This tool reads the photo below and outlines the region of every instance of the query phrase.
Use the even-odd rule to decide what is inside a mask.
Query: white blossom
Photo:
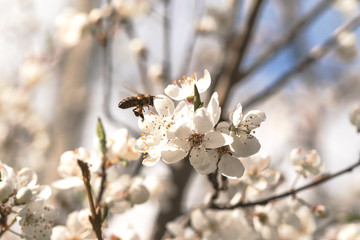
[[[356,127],[358,132],[360,133],[360,105],[354,105],[351,110],[349,116],[350,118],[350,122]]]
[[[51,240],[70,240],[77,239],[88,240],[92,240],[96,239],[96,237],[89,219],[90,214],[91,214],[89,209],[85,209],[73,212],[69,214],[66,222],[66,226],[56,226],[53,228],[53,232],[51,236]]]
[[[257,191],[262,191],[266,189],[271,186],[273,186],[277,184],[280,178],[280,174],[278,171],[269,169],[268,168],[270,164],[270,157],[267,155],[256,155],[246,158],[242,158],[241,160],[244,165],[245,169],[245,173],[241,180],[248,184],[249,188],[252,188]]]
[[[230,124],[223,122],[217,126],[217,129],[222,132],[229,133],[233,137],[233,141],[230,145],[231,150],[233,151],[233,155],[237,157],[247,157],[254,154],[260,150],[260,144],[256,137],[251,134],[255,132],[254,130],[260,126],[261,122],[265,121],[266,117],[265,113],[259,110],[253,110],[248,112],[244,117],[242,111],[242,106],[239,102],[235,111],[230,113],[229,117],[232,124]]]
[[[295,166],[296,170],[297,173],[305,177],[306,178],[310,176],[314,176],[321,173],[322,172],[324,167],[318,154],[316,150],[311,150],[307,151],[305,156],[303,156],[302,151],[302,149],[298,148],[292,150],[290,157],[292,162]]]
[[[127,129],[122,128],[117,130],[107,137],[106,141],[107,153],[107,158],[113,163],[114,163],[120,160],[132,161],[136,160],[140,157],[140,153],[135,149],[135,144],[136,140],[133,138],[129,138],[129,134]],[[97,138],[95,139],[98,146],[99,142]]]
[[[210,74],[206,69],[204,72],[204,77],[199,79],[198,80],[196,72],[194,75],[187,78],[184,75],[183,80],[174,81],[174,83],[168,86],[164,91],[169,97],[175,100],[180,100],[187,99],[189,102],[193,102],[194,90],[195,83],[200,94],[206,91],[209,87],[211,83],[211,78]]]
[[[337,44],[336,53],[338,57],[342,60],[346,62],[350,62],[355,60],[357,56],[357,40],[356,36],[354,32],[346,31],[344,31],[337,36]]]
[[[58,216],[58,211],[51,206],[45,206],[43,200],[39,199],[28,203],[18,214],[19,223],[21,227],[23,237],[28,240],[42,240],[50,239],[51,231],[53,223],[54,225],[54,221]]]
[[[208,153],[206,149],[213,149],[228,145],[232,142],[232,138],[226,134],[219,132],[213,131],[214,123],[213,118],[205,108],[198,108],[194,114],[193,121],[190,123],[186,123],[178,127],[178,128],[175,132],[175,139],[171,139],[164,147],[161,153],[163,161],[169,164],[175,163],[185,158],[190,153],[189,157],[191,165],[195,168],[196,171],[202,174],[208,174],[216,170],[216,164],[218,160],[216,155]]]
[[[57,37],[59,42],[65,47],[72,47],[76,45],[80,42],[82,35],[83,28],[88,24],[88,17],[86,13],[80,12],[75,11],[77,10],[72,9],[68,9],[64,11],[57,17],[56,22],[58,29]]]

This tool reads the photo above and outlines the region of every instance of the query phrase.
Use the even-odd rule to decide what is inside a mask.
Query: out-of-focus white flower
[[[340,33],[337,38],[337,44],[336,53],[338,57],[342,60],[346,62],[350,62],[355,60],[357,56],[357,40],[356,36],[354,32],[345,31],[341,33]]]
[[[14,188],[13,187],[9,182],[5,181],[1,181],[0,184],[0,201],[3,201],[9,198],[12,193],[14,192]]]
[[[89,209],[84,209],[82,210],[73,212],[69,214],[66,222],[66,226],[56,226],[53,228],[53,232],[51,236],[51,240],[71,240],[75,239],[92,240],[97,238],[92,228],[91,224],[89,220],[90,213]]]
[[[351,110],[349,115],[350,119],[350,122],[356,127],[358,132],[360,133],[360,105],[354,105]]]
[[[354,16],[358,12],[359,4],[357,0],[336,0],[334,3],[334,7],[348,18],[350,18]]]
[[[311,150],[307,151],[305,157],[303,157],[302,150],[303,149],[297,148],[293,149],[291,153],[290,158],[292,162],[295,165],[296,171],[299,175],[300,174],[306,178],[310,176],[314,176],[322,172],[324,167],[318,154],[316,150]]]
[[[146,0],[115,0],[113,1],[114,7],[115,9],[120,18],[127,18],[136,17],[144,15],[148,13],[150,9],[150,1]]]
[[[270,240],[274,240],[279,239],[277,228],[281,221],[281,219],[279,219],[279,214],[272,204],[269,204],[265,206],[255,206],[255,210],[253,214],[253,221],[254,229],[260,234],[263,239]]]
[[[127,129],[122,128],[116,131],[108,137],[107,136],[106,143],[108,151],[107,155],[108,159],[112,161],[112,162],[116,162],[120,160],[132,161],[136,160],[140,157],[140,153],[135,149],[135,142],[136,142],[135,138],[129,138],[129,134]],[[96,142],[98,146],[98,139],[96,139]]]
[[[109,183],[104,194],[104,198],[107,205],[110,211],[116,214],[124,212],[132,207],[137,204],[141,204],[147,201],[150,196],[149,192],[143,183],[143,179],[138,177],[136,178],[132,178],[128,175],[123,175],[116,180]]]
[[[245,239],[251,239],[252,232],[245,218],[244,214],[240,209],[232,210],[224,210],[220,211],[212,210],[208,210],[204,211],[199,209],[194,209],[191,214],[191,219],[192,227],[197,231],[201,233],[203,239],[232,239],[236,240]]]
[[[359,240],[360,232],[360,224],[358,223],[347,223],[349,224],[333,225],[327,228],[325,234],[319,239],[324,240],[332,239],[341,240]]]
[[[103,9],[101,8],[95,8],[91,10],[88,15],[88,19],[89,23],[94,24],[99,24],[99,23],[101,20],[103,16]]]
[[[25,239],[32,240],[45,240],[50,239],[51,232],[54,221],[58,216],[58,210],[51,206],[45,206],[43,200],[38,199],[34,201],[29,202],[18,214],[19,222],[22,230],[22,234]]]
[[[129,43],[129,47],[132,53],[136,55],[137,56],[142,56],[146,55],[146,51],[147,51],[146,47],[142,39],[138,38],[132,38]]]
[[[216,31],[218,28],[218,24],[216,19],[212,16],[211,16],[208,15],[201,18],[196,25],[196,30],[200,33],[210,33]]]
[[[144,183],[150,193],[151,200],[158,201],[160,206],[161,210],[166,211],[170,210],[170,202],[174,196],[177,190],[172,180],[169,176],[149,176],[145,178]]]
[[[218,159],[215,154],[208,154],[207,149],[214,149],[231,144],[233,140],[229,135],[219,132],[213,131],[214,125],[213,118],[209,112],[204,108],[200,108],[195,111],[192,123],[186,123],[178,127],[175,133],[175,139],[171,139],[164,147],[161,153],[163,161],[170,164],[175,163],[186,157],[190,151],[189,159],[191,164],[198,173],[207,174],[215,171]]]
[[[170,238],[170,239],[175,240],[192,240],[197,238],[197,234],[196,233],[192,228],[184,226],[185,225],[175,221],[173,222],[168,222],[166,225],[167,230],[169,231],[174,238]]]
[[[241,180],[248,184],[249,188],[253,188],[257,191],[262,191],[269,187],[269,186],[273,186],[277,184],[280,178],[280,174],[278,171],[269,169],[268,168],[270,164],[270,157],[267,155],[256,155],[246,158],[242,158],[241,160],[244,165],[245,169],[245,173]]]
[[[89,168],[92,173],[97,172],[101,165],[101,159],[98,155],[94,154],[90,154],[90,152],[84,148],[81,147],[72,151],[67,151],[62,154],[60,158],[60,162],[57,170],[59,174],[63,179],[57,181],[53,183],[53,186],[59,189],[68,189],[74,187],[78,187],[83,185],[81,169],[78,165],[77,160],[81,160],[89,164]]]
[[[153,64],[149,66],[147,73],[148,78],[155,83],[159,83],[163,81],[165,77],[163,66],[160,64]]]
[[[253,110],[249,112],[243,117],[242,110],[242,106],[239,102],[235,111],[231,113],[229,117],[232,124],[228,124],[227,122],[222,122],[217,126],[217,130],[229,134],[233,137],[233,141],[230,145],[231,151],[232,149],[234,157],[247,157],[254,154],[258,152],[260,148],[260,144],[256,137],[251,134],[256,132],[253,130],[260,127],[261,122],[265,121],[266,117],[265,113],[259,110]]]
[[[193,102],[194,90],[195,83],[200,94],[206,91],[209,87],[211,83],[211,78],[210,74],[206,69],[204,72],[204,77],[199,79],[197,77],[197,73],[193,74],[195,75],[187,78],[184,75],[183,80],[174,81],[174,83],[170,85],[168,85],[164,91],[169,97],[175,100],[181,100],[186,99],[190,102]]]
[[[21,64],[20,69],[20,75],[24,81],[24,85],[30,87],[35,85],[41,81],[42,80],[46,73],[46,69],[43,63],[42,63],[38,60],[31,58]]]
[[[80,42],[82,34],[83,29],[88,23],[88,16],[86,13],[80,12],[75,11],[77,10],[71,9],[67,9],[58,16],[56,20],[56,24],[58,28],[58,30],[57,37],[59,42],[65,47],[72,47],[76,45]]]
[[[122,224],[118,227],[117,232],[119,233],[111,235],[110,239],[129,240],[140,240],[139,236],[138,235],[132,227],[133,226],[131,226],[127,224]]]

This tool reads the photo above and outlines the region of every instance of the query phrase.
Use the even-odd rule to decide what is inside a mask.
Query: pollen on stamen
[[[174,79],[173,84],[176,84],[178,82],[175,80]]]
[[[184,74],[182,78],[185,80],[186,78],[186,76]]]
[[[196,72],[193,74],[196,76],[199,74]]]
[[[165,106],[165,109],[168,109],[168,106]]]

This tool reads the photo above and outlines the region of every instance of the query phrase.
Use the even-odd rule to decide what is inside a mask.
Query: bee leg
[[[140,115],[140,114],[137,110],[137,108],[134,108],[133,111],[136,117],[139,117]]]
[[[141,112],[139,115],[141,118],[143,123],[144,119],[144,116]]]

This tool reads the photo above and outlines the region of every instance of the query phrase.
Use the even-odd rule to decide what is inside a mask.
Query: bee
[[[124,99],[119,102],[118,107],[122,109],[126,109],[128,108],[135,107],[133,110],[134,113],[136,117],[141,117],[142,121],[144,121],[143,108],[146,107],[154,106],[154,100],[155,96],[154,95],[146,94],[139,94],[136,96],[129,97]]]

